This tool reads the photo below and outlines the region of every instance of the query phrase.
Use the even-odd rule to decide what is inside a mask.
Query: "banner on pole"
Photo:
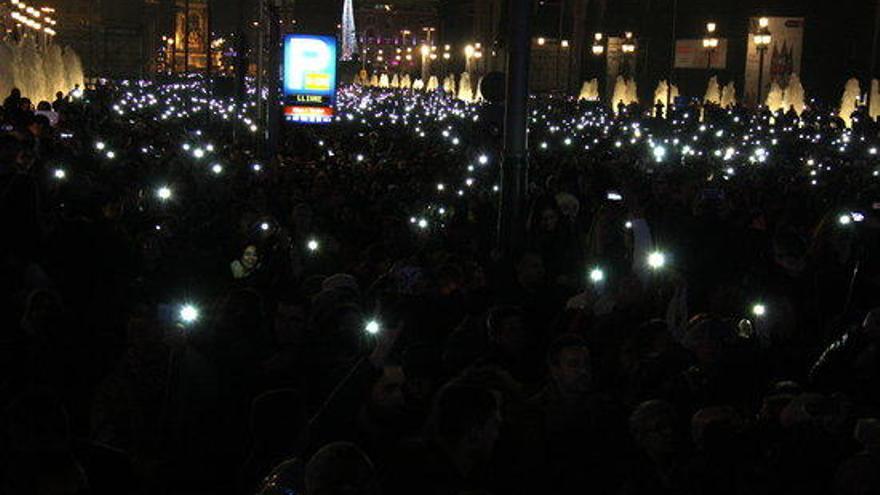
[[[676,69],[706,69],[723,70],[727,68],[728,41],[726,38],[719,38],[717,47],[710,51],[703,47],[703,39],[684,39],[676,41],[675,64]]]
[[[788,84],[789,79],[792,74],[800,75],[803,50],[804,24],[804,18],[796,17],[768,17],[768,30],[771,37],[771,43],[764,53],[762,85],[762,94],[766,95],[771,84],[775,82],[783,88]],[[759,18],[755,17],[750,19],[750,31],[748,39],[745,80],[746,101],[754,104],[757,93],[758,75],[761,54],[758,50],[753,35],[759,31]]]

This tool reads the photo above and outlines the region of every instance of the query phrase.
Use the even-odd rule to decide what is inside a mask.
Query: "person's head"
[[[559,210],[564,217],[571,219],[573,219],[577,217],[580,207],[580,203],[574,195],[567,193],[559,193],[555,197]]]
[[[61,100],[64,98],[64,93],[60,91],[57,91],[55,95],[56,99]]]
[[[489,341],[494,348],[511,357],[520,356],[526,349],[528,345],[528,338],[523,309],[515,306],[498,306],[490,310],[487,319],[487,326]]]
[[[252,270],[256,268],[259,262],[258,250],[257,246],[253,244],[248,244],[244,249],[241,258],[241,263],[243,267],[247,270]]]
[[[19,88],[12,88],[11,92],[10,93],[10,97],[15,98],[20,98],[21,96],[21,92]]]
[[[484,461],[491,457],[498,436],[501,422],[500,409],[496,395],[488,389],[453,382],[445,386],[439,391],[434,403],[429,421],[429,427],[433,438],[456,456],[462,456],[472,461]]]
[[[734,446],[735,439],[741,428],[741,419],[735,409],[730,406],[715,406],[701,409],[694,414],[691,423],[691,431],[694,444],[701,450],[718,452]]]
[[[464,276],[461,269],[458,265],[448,263],[440,266],[437,270],[437,283],[439,291],[442,295],[448,295],[453,293],[464,285]]]
[[[523,287],[528,288],[533,288],[541,286],[545,282],[546,271],[542,257],[536,253],[526,253],[520,259],[516,268],[518,280]]]
[[[558,209],[554,206],[549,204],[540,209],[538,221],[542,231],[549,232],[554,232],[558,225],[560,215]]]
[[[393,416],[404,408],[404,386],[406,381],[403,369],[400,365],[389,365],[383,367],[382,375],[375,381],[371,389],[369,405],[373,413],[388,417]]]
[[[365,453],[354,444],[345,442],[336,442],[325,446],[312,456],[305,468],[305,486],[307,495],[367,495],[375,493],[374,469],[372,463]]]
[[[588,391],[592,378],[591,373],[590,354],[586,341],[578,335],[570,334],[558,337],[550,346],[548,353],[548,364],[551,376],[555,383],[564,394],[580,394]]]
[[[727,346],[736,334],[736,329],[731,323],[709,315],[696,315],[688,324],[683,343],[686,348],[692,352],[701,364],[708,365],[719,362]]]
[[[676,415],[673,406],[664,400],[652,400],[640,404],[630,416],[629,421],[630,432],[637,446],[651,458],[656,459],[664,457],[677,451],[677,443],[675,435],[675,425]]]
[[[37,106],[37,110],[42,111],[51,111],[52,109],[51,104],[47,101],[40,101]]]

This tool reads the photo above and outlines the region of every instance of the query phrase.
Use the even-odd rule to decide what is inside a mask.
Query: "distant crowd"
[[[498,107],[467,104],[437,93],[344,87],[336,121],[325,126],[285,126],[277,156],[262,157],[261,130],[235,101],[209,101],[199,79],[178,84],[122,81],[36,103],[13,90],[0,111],[0,445],[0,493],[15,495],[95,494],[434,495],[494,494],[861,495],[880,493],[880,170],[878,126],[860,109],[850,130],[830,111],[813,107],[803,114],[699,105],[673,109],[607,108],[554,97],[530,99],[528,207],[522,227],[526,237],[510,256],[495,248],[502,148]]]

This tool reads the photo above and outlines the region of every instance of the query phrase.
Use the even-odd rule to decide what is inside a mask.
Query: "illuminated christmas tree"
[[[349,61],[353,59],[354,54],[358,52],[356,32],[352,0],[344,0],[342,19],[342,52],[341,59],[345,61]]]

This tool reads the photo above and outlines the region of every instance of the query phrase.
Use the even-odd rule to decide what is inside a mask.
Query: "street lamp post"
[[[427,45],[422,45],[420,52],[422,56],[421,61],[422,65],[421,69],[421,77],[423,81],[427,80],[429,76],[429,62],[431,54],[431,48]]]
[[[466,65],[465,71],[470,75],[472,71],[472,61],[475,56],[476,50],[474,46],[470,44],[467,44],[464,50]]]
[[[753,35],[754,42],[759,53],[758,85],[757,92],[757,104],[759,108],[762,104],[763,82],[764,62],[765,54],[773,40],[768,28],[770,20],[765,17],[759,18],[759,29],[757,33]]]
[[[594,33],[594,41],[592,47],[592,54],[600,59],[599,68],[601,69],[601,73],[597,75],[597,83],[601,78],[598,76],[602,76],[607,79],[607,65],[602,63],[605,59],[604,56],[606,52],[605,46],[603,42],[604,38],[603,33]]]
[[[673,120],[672,103],[672,93],[675,69],[675,60],[677,52],[677,18],[678,0],[673,0],[672,11],[671,33],[672,37],[671,42],[671,48],[669,72],[668,76],[667,85],[666,106],[665,108],[667,120]]]
[[[711,70],[712,66],[712,58],[716,49],[719,47],[719,39],[714,35],[717,27],[715,22],[709,22],[706,26],[707,36],[702,40],[703,44],[703,48],[706,50],[707,56],[707,70]]]
[[[632,77],[630,63],[631,55],[635,53],[636,49],[635,40],[632,32],[626,32],[624,41],[621,46],[621,50],[624,58],[624,63],[625,75],[628,77]]]

